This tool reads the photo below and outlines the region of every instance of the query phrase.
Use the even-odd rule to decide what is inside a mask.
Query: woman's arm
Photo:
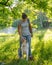
[[[20,36],[22,35],[21,32],[21,25],[18,25],[18,32]]]
[[[25,40],[24,39],[22,35],[22,34],[21,30],[22,32],[21,25],[18,25],[18,32],[21,39],[21,40]]]
[[[31,35],[32,38],[33,36],[33,35],[31,23],[29,23],[29,27]]]
[[[32,27],[29,19],[27,19],[29,24],[29,28],[31,35],[32,38],[33,36]]]

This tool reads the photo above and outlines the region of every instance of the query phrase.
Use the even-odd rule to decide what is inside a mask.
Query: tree
[[[42,28],[46,26],[47,27],[46,25],[47,25],[48,22],[48,18],[45,13],[42,12],[40,12],[37,14],[37,19],[32,22],[38,26],[38,28]],[[45,24],[46,24],[46,25]]]

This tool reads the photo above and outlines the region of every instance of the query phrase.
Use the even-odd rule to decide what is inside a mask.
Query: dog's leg
[[[27,42],[27,49],[26,54],[27,56],[26,60],[28,60],[29,51],[29,47]]]
[[[28,60],[28,50],[27,48],[26,56],[27,56],[26,60]]]
[[[22,54],[22,60],[23,58],[23,43],[21,48]]]

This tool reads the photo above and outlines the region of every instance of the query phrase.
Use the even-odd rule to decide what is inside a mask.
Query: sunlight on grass
[[[35,33],[32,39],[31,43],[32,53],[33,51],[35,46],[39,41],[38,37],[35,36]]]
[[[48,40],[52,40],[52,31],[49,29],[45,32],[44,37],[43,39],[45,43],[48,42],[50,41]]]

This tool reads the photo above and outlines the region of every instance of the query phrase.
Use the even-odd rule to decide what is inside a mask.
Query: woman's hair
[[[24,13],[22,13],[22,19],[26,19],[27,17],[28,16]]]

